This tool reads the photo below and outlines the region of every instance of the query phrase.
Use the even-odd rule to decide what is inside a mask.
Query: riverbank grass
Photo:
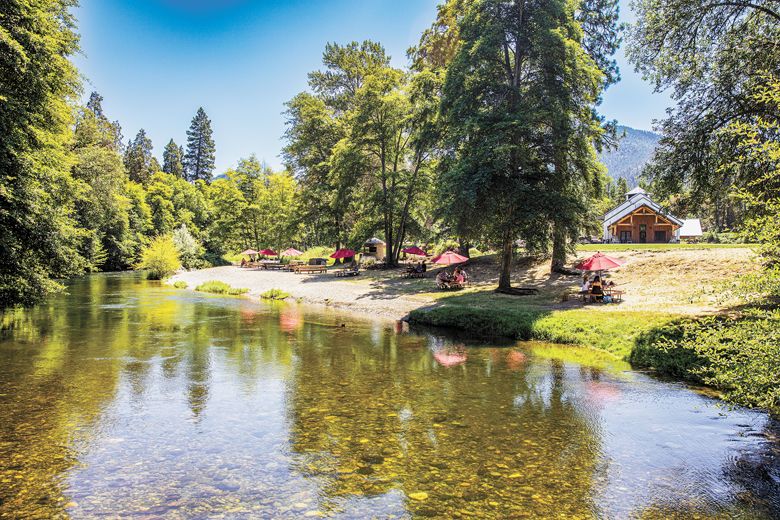
[[[442,298],[434,305],[412,311],[409,316],[412,323],[461,329],[484,336],[507,337],[520,340],[536,340],[564,344],[575,344],[603,350],[621,359],[628,359],[636,343],[637,338],[643,333],[672,322],[679,317],[672,314],[643,311],[602,310],[592,307],[569,309],[553,309],[535,304],[533,299],[524,300],[520,297],[498,295],[490,291],[480,291]]]
[[[284,300],[290,297],[290,294],[280,289],[273,288],[269,290],[264,292],[259,296],[263,299],[268,300]]]
[[[229,295],[239,295],[247,293],[250,290],[246,288],[235,288],[226,283],[219,281],[208,281],[198,285],[195,289],[196,291],[216,294]]]

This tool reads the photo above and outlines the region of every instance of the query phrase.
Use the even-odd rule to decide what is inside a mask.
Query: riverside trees
[[[415,202],[428,185],[434,141],[431,131],[436,112],[436,102],[432,95],[436,77],[410,74],[392,67],[383,47],[374,41],[344,45],[328,44],[323,57],[324,70],[310,73],[309,84],[314,93],[301,93],[288,103],[288,144],[284,152],[288,165],[300,178],[305,200],[314,200],[320,211],[311,214],[312,232],[339,244],[363,239],[377,228],[381,229],[387,245],[387,261],[390,266],[396,263],[407,231],[417,216]]]

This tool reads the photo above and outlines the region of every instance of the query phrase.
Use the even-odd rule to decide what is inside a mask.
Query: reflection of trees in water
[[[470,349],[468,364],[443,368],[434,361],[422,338],[385,335],[376,344],[366,335],[338,340],[338,333],[318,346],[300,345],[289,401],[291,444],[297,454],[295,469],[318,481],[328,502],[322,506],[338,510],[340,497],[381,495],[397,487],[412,498],[422,491],[429,496],[422,501],[408,500],[406,505],[417,514],[449,515],[458,510],[464,516],[529,514],[539,516],[590,517],[594,508],[590,500],[592,477],[598,456],[598,442],[587,419],[567,396],[566,375],[561,362],[551,361],[541,382],[528,374],[524,360],[511,349]]]
[[[143,408],[145,397],[156,382],[181,378],[187,390],[187,401],[195,418],[206,412],[215,345],[221,360],[249,390],[268,366],[275,370],[291,364],[289,348],[280,341],[284,333],[266,325],[269,317],[262,317],[253,308],[254,320],[225,305],[198,304],[170,296],[177,293],[145,289],[133,276],[99,275],[76,281],[65,295],[54,298],[50,304],[2,316],[0,363],[0,516],[49,518],[62,515],[69,500],[66,476],[90,445],[92,435],[101,435],[100,423],[104,408],[115,401],[120,390],[125,387],[132,407]]]

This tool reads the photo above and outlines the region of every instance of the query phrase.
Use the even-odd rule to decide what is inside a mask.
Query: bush
[[[780,411],[780,380],[777,376],[780,372],[780,310],[750,309],[738,318],[722,316],[711,316],[699,319],[688,319],[650,332],[642,337],[630,359],[632,363],[653,368],[662,373],[710,385],[724,392],[724,398],[739,405],[763,407],[776,412]]]
[[[199,240],[192,235],[183,223],[182,226],[174,231],[172,237],[174,244],[178,250],[182,265],[188,269],[199,268],[204,267],[205,263],[202,258],[204,253],[204,249]]]
[[[136,267],[138,269],[147,271],[147,276],[149,279],[158,280],[168,277],[180,268],[181,264],[178,251],[171,236],[160,236],[152,240],[148,246],[143,249],[140,260]]]
[[[188,284],[184,281],[182,280],[177,280],[179,281],[174,282],[173,286],[178,289],[184,289],[188,288]]]
[[[197,286],[194,290],[201,292],[206,292],[216,294],[239,295],[247,293],[249,289],[245,288],[234,288],[228,284],[220,281],[207,281]]]
[[[284,300],[290,297],[290,294],[279,289],[273,288],[261,294],[261,299],[276,300]]]

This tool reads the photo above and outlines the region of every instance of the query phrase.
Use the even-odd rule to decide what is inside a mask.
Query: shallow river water
[[[68,292],[35,309],[2,315],[0,337],[0,518],[527,518],[771,518],[780,516],[779,427],[762,413],[729,408],[682,385],[660,381],[589,350],[530,343],[512,344],[470,341],[430,330],[404,331],[392,326],[286,304],[270,306],[239,298],[220,298],[164,287],[131,275],[95,275],[72,282]]]

